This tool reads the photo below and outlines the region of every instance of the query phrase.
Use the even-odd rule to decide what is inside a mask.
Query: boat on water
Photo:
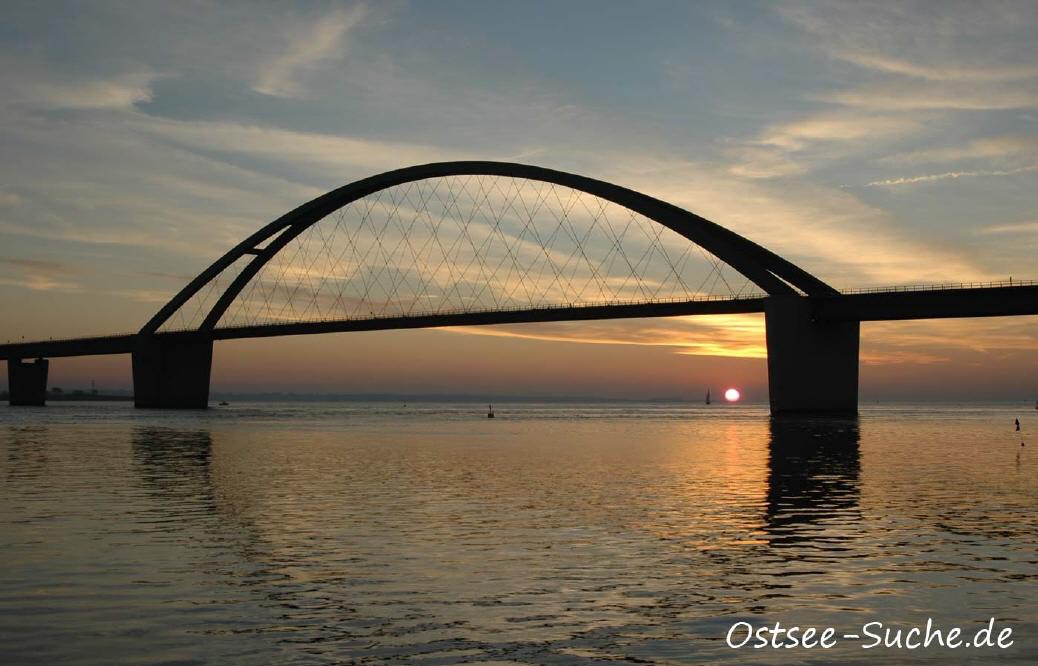
[[[225,401],[220,401],[219,404],[219,406],[228,406],[229,404],[229,402]]]
[[[488,404],[488,409],[487,418],[495,418],[494,412],[493,409],[492,404]]]
[[[708,389],[706,393],[705,402],[706,405],[710,405],[711,401],[710,390]]]

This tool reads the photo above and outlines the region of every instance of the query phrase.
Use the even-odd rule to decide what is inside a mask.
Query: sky
[[[326,190],[389,169],[445,159],[491,159],[529,163],[601,178],[670,201],[758,242],[840,289],[938,282],[1038,279],[1038,6],[1033,2],[702,2],[450,2],[389,1],[368,3],[6,2],[0,45],[0,340],[19,340],[135,331],[193,276],[252,231]],[[750,399],[766,400],[763,316],[720,316],[333,335],[217,343],[213,371],[214,390],[574,395],[623,397],[700,396],[705,387],[739,386]],[[1033,399],[1038,396],[1038,319],[1023,317],[862,324],[861,390],[864,398]],[[52,361],[51,385],[130,387],[129,358],[101,357]]]

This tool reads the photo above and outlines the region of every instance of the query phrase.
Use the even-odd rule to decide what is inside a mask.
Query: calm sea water
[[[1023,406],[865,406],[859,420],[770,422],[764,407],[648,405],[497,405],[494,421],[473,404],[236,404],[202,413],[136,411],[126,404],[55,404],[41,409],[0,407],[0,660],[5,664],[264,664],[399,663],[432,664],[734,663],[1038,661],[1038,413]],[[850,633],[872,620],[907,629],[927,620],[973,633],[991,618],[1014,631],[1011,649],[860,649],[861,641],[842,641],[831,650],[728,648],[724,636],[733,622],[827,627]]]

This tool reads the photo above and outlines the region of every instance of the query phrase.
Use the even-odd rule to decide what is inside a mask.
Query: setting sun
[[[741,398],[741,394],[736,388],[730,388],[725,391],[724,395],[725,399],[729,402],[737,402]]]

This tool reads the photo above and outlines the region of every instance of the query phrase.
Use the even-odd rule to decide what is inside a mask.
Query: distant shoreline
[[[643,403],[647,402],[674,403],[702,402],[702,398],[691,399],[678,397],[618,398],[588,396],[519,396],[511,395],[421,394],[329,394],[265,393],[234,393],[212,392],[209,401],[276,402],[389,402],[420,403],[424,402],[441,403],[577,403]]]
[[[702,397],[690,398],[667,396],[643,398],[630,398],[587,396],[542,396],[439,394],[318,394],[296,393],[237,393],[211,392],[209,403],[230,402],[333,403],[437,403],[486,404],[490,403],[511,404],[533,403],[538,404],[676,404],[681,405],[702,404]],[[859,406],[898,404],[912,405],[927,404],[984,405],[997,404],[1032,407],[1035,403],[1028,399],[999,398],[984,400],[967,400],[943,398],[915,399],[893,398],[884,399],[862,398]],[[135,399],[132,393],[95,394],[79,391],[46,394],[46,402],[131,402]],[[744,397],[738,404],[749,405],[767,404],[767,398]],[[10,396],[8,390],[0,390],[0,402],[6,402]],[[721,400],[717,400],[716,405],[728,404]]]
[[[58,394],[48,393],[46,397],[46,401],[99,401],[103,402],[114,401],[131,401],[134,399],[133,395],[110,395],[82,393],[66,393]]]
[[[83,392],[71,393],[54,393],[48,392],[46,395],[46,402],[74,401],[78,402],[82,401],[101,402],[126,401],[133,401],[134,398],[132,394],[116,394],[112,395],[87,393]],[[4,391],[0,393],[0,401],[7,401],[9,398],[9,391]]]

